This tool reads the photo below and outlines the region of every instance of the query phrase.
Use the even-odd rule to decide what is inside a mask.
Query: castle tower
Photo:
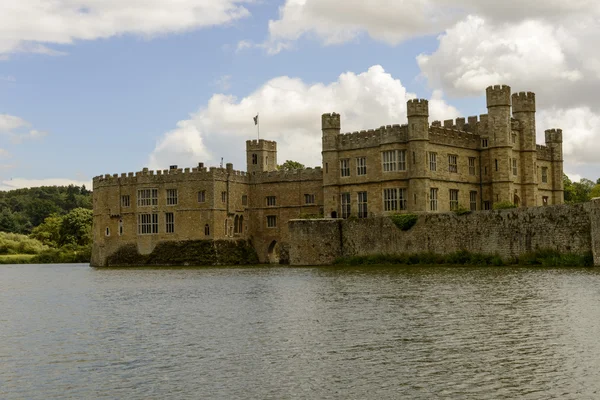
[[[408,137],[408,147],[407,162],[409,166],[409,198],[411,199],[409,209],[412,211],[428,211],[430,182],[427,166],[428,149],[429,141],[429,116],[428,101],[423,99],[415,99],[407,101]]]
[[[250,140],[246,141],[247,163],[247,172],[251,174],[259,172],[277,171],[277,143],[274,141],[270,141],[261,139],[259,140]]]
[[[509,163],[512,156],[511,131],[511,88],[506,85],[489,86],[486,90],[486,94],[488,113],[488,120],[489,150],[491,177],[491,189],[492,203],[507,201],[514,202],[514,194],[511,167]]]
[[[521,198],[523,206],[533,206],[538,205],[536,201],[538,196],[536,175],[537,173],[536,126],[535,115],[536,109],[535,94],[531,92],[520,92],[512,95],[512,99],[513,117],[519,121],[520,128],[519,135],[520,158],[519,163],[519,171],[522,194]]]
[[[338,185],[340,179],[339,160],[337,146],[337,139],[341,128],[340,115],[335,113],[322,115],[322,149],[323,173],[324,213],[326,217],[337,216],[341,216],[340,202]]]
[[[546,146],[551,149],[552,161],[551,175],[553,195],[552,198],[552,204],[564,204],[564,188],[562,179],[563,175],[563,145],[562,130],[560,129],[545,130],[545,138]]]

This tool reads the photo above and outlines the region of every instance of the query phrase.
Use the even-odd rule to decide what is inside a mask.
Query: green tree
[[[575,203],[587,202],[591,199],[590,194],[595,185],[596,184],[592,181],[583,177],[579,182],[575,182],[572,184],[573,188],[573,192],[574,196],[573,201]]]
[[[57,214],[53,214],[45,219],[43,223],[33,229],[30,237],[38,240],[44,244],[54,247],[58,247],[61,240],[60,233],[61,235],[61,229],[63,218]]]
[[[598,183],[592,188],[589,195],[590,199],[600,197],[600,183]]]
[[[75,245],[84,246],[90,244],[92,241],[92,224],[93,214],[92,210],[81,208],[75,208],[63,217],[60,228],[60,237],[59,244],[60,246],[69,245]]]
[[[569,177],[565,174],[563,172],[563,174],[564,199],[565,203],[572,203],[575,196],[573,184]]]
[[[304,169],[305,167],[304,165],[296,161],[288,160],[287,160],[282,164],[277,166],[278,171],[279,170],[286,170],[286,171],[298,169]]]

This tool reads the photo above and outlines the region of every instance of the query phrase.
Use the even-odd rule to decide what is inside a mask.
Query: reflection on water
[[[0,399],[96,398],[133,399],[163,398],[282,399],[306,398],[509,399],[567,399],[600,398],[600,269],[542,269],[414,267],[282,268],[255,267],[251,268],[93,269],[82,265],[0,266]]]

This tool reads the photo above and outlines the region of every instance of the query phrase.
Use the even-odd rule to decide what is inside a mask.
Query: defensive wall
[[[505,210],[473,212],[467,215],[457,215],[453,213],[421,214],[413,227],[403,232],[387,217],[347,220],[326,219],[314,220],[293,220],[289,222],[290,265],[329,265],[338,257],[360,256],[384,254],[388,255],[413,254],[428,252],[444,255],[463,250],[473,253],[499,255],[507,261],[529,252],[544,249],[551,249],[564,253],[581,253],[592,252],[595,266],[600,266],[600,198],[584,204],[537,207]]]

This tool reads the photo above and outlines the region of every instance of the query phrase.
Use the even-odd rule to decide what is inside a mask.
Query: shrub
[[[461,205],[459,205],[459,206],[456,210],[452,211],[457,215],[459,216],[463,215],[466,215],[471,213],[471,210],[466,208]]]
[[[25,235],[12,233],[0,232],[0,254],[37,254],[49,248],[39,241]]]
[[[495,210],[510,209],[517,208],[517,206],[511,202],[509,201],[505,201],[501,202],[495,203],[493,205],[493,209]]]
[[[413,227],[416,223],[418,219],[418,216],[413,214],[394,214],[389,217],[396,226],[403,231],[407,231]]]

